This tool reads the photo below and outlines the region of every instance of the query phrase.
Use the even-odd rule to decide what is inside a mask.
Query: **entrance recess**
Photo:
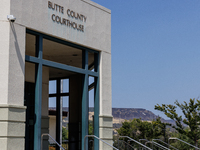
[[[25,88],[24,105],[27,107],[26,112],[26,127],[25,144],[25,149],[33,150],[33,142],[30,142],[34,140],[34,131],[35,115],[34,111],[35,105],[35,84],[30,82],[25,82]]]
[[[60,111],[61,107],[61,97],[66,95],[66,94],[60,92],[60,80],[68,78],[69,80],[69,91],[67,96],[69,96],[69,150],[76,149],[84,150],[84,138],[88,133],[88,127],[89,93],[89,89],[94,88],[94,135],[99,137],[99,52],[82,46],[76,45],[72,43],[56,38],[27,29],[26,39],[25,74],[25,105],[27,106],[26,123],[26,150],[30,149],[37,150],[41,150],[41,135],[45,132],[49,132],[48,107],[48,98],[49,100],[48,85],[50,80],[57,80],[56,105],[57,114],[56,117],[56,139],[58,143],[61,143],[60,136],[62,128],[59,124],[62,120]],[[94,140],[94,149],[97,150],[99,146],[98,140]],[[89,86],[89,76],[94,77],[94,82]]]

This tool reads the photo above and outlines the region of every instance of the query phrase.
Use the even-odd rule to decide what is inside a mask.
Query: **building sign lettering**
[[[77,19],[75,20],[80,20],[82,22],[86,22],[87,18],[85,15],[81,14],[70,9],[68,9],[65,11],[64,7],[54,3],[50,1],[48,1],[48,8],[58,12],[64,14],[66,13],[68,17],[73,18]],[[53,21],[59,24],[74,28],[75,29],[79,31],[85,32],[84,31],[84,25],[70,20],[55,14],[52,14],[51,17],[52,21]]]

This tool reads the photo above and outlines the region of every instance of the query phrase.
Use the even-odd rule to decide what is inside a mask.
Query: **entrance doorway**
[[[71,43],[33,31],[27,29],[26,40],[25,86],[25,100],[24,105],[27,106],[26,123],[26,136],[25,141],[27,150],[30,149],[37,150],[41,149],[41,135],[44,133],[50,134],[49,111],[49,98],[56,98],[56,103],[55,108],[56,112],[55,139],[58,143],[62,144],[62,133],[63,97],[68,97],[68,145],[70,150],[84,150],[84,138],[88,133],[88,125],[89,120],[88,116],[89,106],[89,90],[94,89],[94,116],[93,118],[94,130],[93,134],[99,137],[99,52],[95,51],[94,50]],[[61,81],[64,79],[68,79],[69,92],[64,92],[61,89]],[[49,82],[53,80],[57,81],[55,86],[56,92],[49,94]],[[43,149],[48,149],[49,145],[49,137],[44,137],[43,145]],[[94,149],[98,149],[98,142],[94,142]],[[90,84],[89,77],[92,77],[94,81]]]
[[[25,93],[24,100],[24,105],[27,107],[26,112],[26,127],[25,134],[26,132],[25,139],[26,137],[25,142],[25,149],[29,150],[33,150],[33,142],[32,142],[34,139],[34,132],[35,116],[34,110],[35,104],[35,84],[30,82],[25,82],[25,90],[24,95]]]

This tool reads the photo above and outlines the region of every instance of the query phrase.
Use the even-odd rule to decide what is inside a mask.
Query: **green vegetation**
[[[128,136],[136,140],[143,139],[151,140],[156,138],[160,138],[161,136],[165,135],[166,126],[167,124],[161,122],[159,117],[157,119],[151,122],[145,121],[140,120],[142,119],[135,119],[123,122],[121,128],[117,129],[117,132],[122,136]]]
[[[62,127],[62,140],[67,140],[68,138],[68,130],[64,127]]]
[[[190,99],[190,102],[188,103],[187,104],[184,100],[184,104],[181,104],[177,101],[175,101],[175,106],[173,105],[168,105],[162,104],[161,106],[157,104],[155,107],[155,109],[161,111],[162,113],[163,111],[165,115],[175,121],[176,125],[171,126],[181,134],[184,135],[191,139],[196,146],[198,146],[198,141],[200,138],[200,101],[198,100],[195,101],[195,99]],[[177,107],[178,107],[181,109],[183,113],[185,118],[184,118],[176,113]],[[188,126],[188,127],[187,131],[184,126],[184,124]]]
[[[89,127],[88,131],[89,135],[93,135],[93,122],[91,121],[89,121]]]
[[[152,139],[159,139],[167,143],[168,143],[169,136],[170,137],[175,137],[198,147],[198,145],[200,142],[200,100],[190,99],[189,103],[185,102],[181,104],[177,101],[175,101],[175,105],[168,105],[164,104],[160,105],[159,104],[155,105],[155,109],[165,113],[165,115],[171,119],[175,121],[175,124],[171,124],[162,122],[160,117],[159,117],[151,122],[145,121],[140,120],[142,119],[135,119],[127,121],[127,120],[122,123],[122,127],[116,130],[120,136],[128,136],[138,141],[140,139],[146,139],[150,141],[152,141]],[[191,149],[195,149],[184,143],[177,140],[170,140],[170,144],[178,149],[185,150]],[[183,118],[182,116],[177,114],[177,108],[180,108],[183,113]],[[116,144],[117,138],[115,137],[114,136],[115,142],[115,146]],[[126,142],[128,141],[124,139]]]
[[[185,150],[190,150],[191,148],[189,145],[185,144],[182,142],[174,140],[172,140],[171,139],[170,144],[178,149]],[[172,132],[171,135],[171,137],[176,137],[188,143],[192,144],[194,142],[192,140],[185,135],[183,135],[179,133],[176,131],[177,132]],[[188,130],[188,128],[184,129],[187,130]]]

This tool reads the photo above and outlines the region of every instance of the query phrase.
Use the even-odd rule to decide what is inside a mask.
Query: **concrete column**
[[[113,124],[112,120],[113,118],[112,116],[100,115],[99,117],[99,121],[100,127],[99,125],[100,138],[111,145],[113,145]],[[100,150],[112,150],[112,148],[105,144],[106,143],[100,142]]]
[[[113,134],[112,109],[112,100],[111,81],[111,53],[105,52],[101,52],[100,67],[100,109],[99,122],[100,126],[99,130],[100,138],[112,145],[113,143]],[[101,142],[100,143],[100,150],[112,150],[112,148]]]
[[[5,150],[22,150],[24,149],[24,145],[25,127],[25,113],[26,107],[13,105],[6,105],[1,104],[0,107],[0,114],[4,114],[2,115],[0,115],[0,149]]]
[[[41,134],[45,133],[49,133],[49,115],[48,108],[49,104],[48,106],[49,94],[49,68],[47,67],[43,67],[43,71],[42,88],[42,112],[41,116],[42,114],[41,127]],[[44,136],[43,143],[43,150],[49,150],[49,146],[48,139],[50,139],[46,136]]]
[[[69,82],[69,89],[70,93],[69,100],[69,150],[76,150],[80,149],[81,145],[81,110],[82,102],[81,104],[82,98],[82,75],[74,75],[70,77]]]
[[[24,150],[25,125],[25,117],[26,107],[24,107],[24,69],[25,59],[24,61],[25,55],[25,27],[19,25],[14,23],[10,23],[6,18],[9,13],[9,10],[5,16],[4,12],[5,8],[9,7],[9,4],[3,8],[3,14],[0,15],[0,31],[2,36],[0,38],[0,61],[1,59],[0,68],[1,72],[0,73],[0,84],[1,82],[0,88],[1,92],[0,97],[0,114],[4,114],[0,118],[0,148],[6,150]],[[3,7],[6,1],[2,1],[2,7]]]

